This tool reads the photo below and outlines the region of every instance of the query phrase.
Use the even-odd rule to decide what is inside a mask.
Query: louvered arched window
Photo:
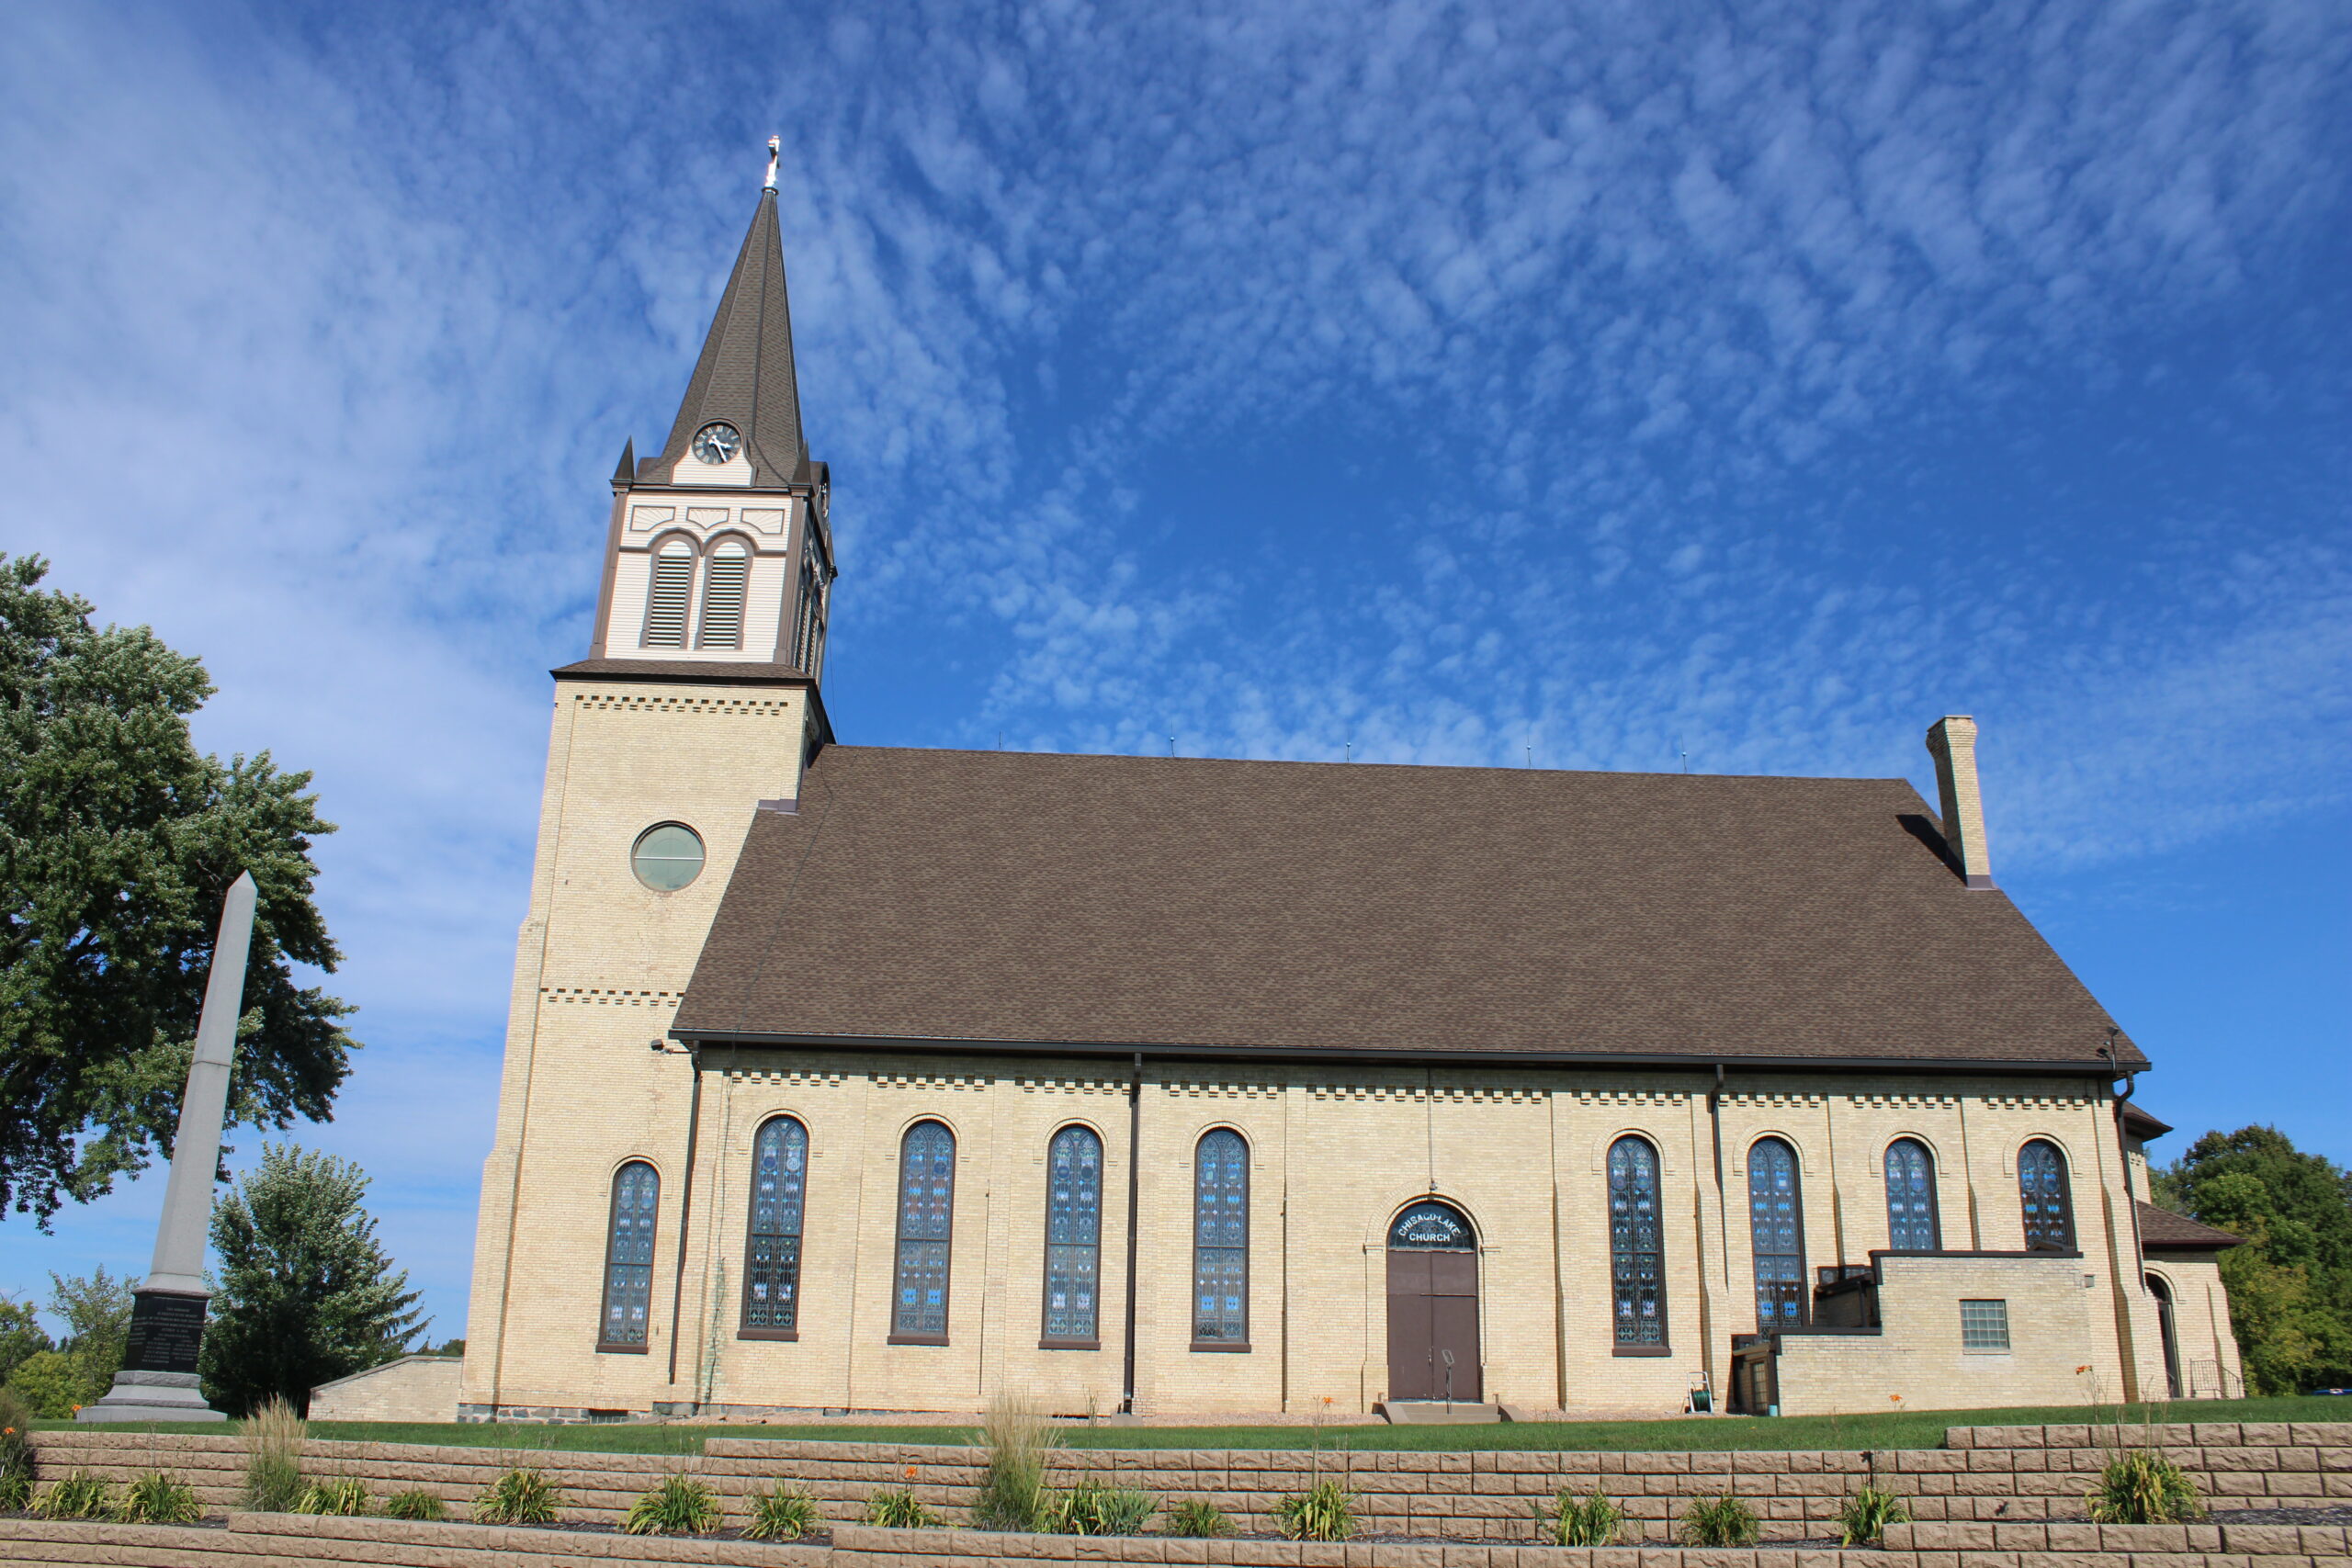
[[[2038,1139],[2025,1144],[2018,1155],[2018,1174],[2022,1201],[2025,1247],[2030,1251],[2073,1251],[2075,1247],[2069,1185],[2064,1156],[2052,1143]]]
[[[659,1200],[659,1176],[651,1165],[635,1160],[623,1166],[616,1175],[612,1190],[599,1336],[599,1349],[641,1351],[648,1347],[655,1228]]]
[[[955,1134],[940,1122],[922,1122],[909,1130],[902,1140],[894,1315],[893,1342],[945,1344],[947,1337],[956,1148]]]
[[[733,649],[741,648],[751,549],[741,538],[722,537],[712,548],[706,567],[701,615],[696,634],[696,647],[703,649]]]
[[[1663,1233],[1657,1149],[1644,1138],[1630,1135],[1617,1139],[1609,1151],[1608,1169],[1615,1345],[1621,1348],[1665,1347],[1667,1317],[1662,1250]]]
[[[746,1333],[779,1336],[797,1331],[808,1150],[807,1129],[792,1117],[774,1117],[762,1125],[754,1138],[749,1225],[741,1329]]]
[[[684,649],[695,559],[694,547],[685,538],[673,537],[660,545],[652,564],[641,647]]]
[[[1220,1127],[1204,1134],[1196,1146],[1194,1337],[1195,1348],[1245,1347],[1248,1342],[1247,1303],[1249,1231],[1248,1204],[1248,1145],[1238,1133]]]
[[[1803,1220],[1798,1167],[1793,1149],[1782,1139],[1768,1137],[1750,1146],[1747,1162],[1751,1208],[1751,1229],[1758,1331],[1801,1327],[1805,1319],[1806,1296],[1803,1253]]]
[[[1889,1224],[1889,1248],[1895,1250],[1931,1251],[1939,1250],[1939,1229],[1933,1156],[1921,1142],[1905,1137],[1888,1145],[1883,1161]]]
[[[1093,1345],[1098,1340],[1099,1245],[1102,1162],[1102,1140],[1088,1127],[1074,1125],[1061,1129],[1049,1143],[1046,1198],[1046,1236],[1042,1338],[1051,1345]]]
[[[812,675],[819,673],[825,626],[825,577],[812,540],[805,547],[799,573],[797,603],[793,631],[792,662],[795,667]]]

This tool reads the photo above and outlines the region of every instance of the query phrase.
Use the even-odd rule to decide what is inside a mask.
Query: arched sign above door
[[[1409,1206],[1393,1223],[1386,1244],[1393,1249],[1476,1250],[1476,1238],[1466,1220],[1453,1207],[1437,1201],[1423,1201]]]

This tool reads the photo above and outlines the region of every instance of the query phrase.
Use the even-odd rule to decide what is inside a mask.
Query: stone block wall
[[[2113,1427],[1956,1428],[1944,1450],[1620,1453],[1510,1451],[1063,1450],[1054,1457],[1054,1483],[1067,1487],[1087,1475],[1156,1494],[1166,1503],[1197,1497],[1214,1503],[1244,1529],[1271,1529],[1273,1501],[1336,1473],[1359,1494],[1358,1516],[1365,1531],[1525,1542],[1534,1540],[1534,1510],[1564,1488],[1581,1495],[1596,1486],[1625,1510],[1634,1540],[1664,1544],[1691,1500],[1728,1492],[1747,1499],[1781,1540],[1827,1535],[1845,1498],[1871,1476],[1905,1499],[1921,1524],[2034,1524],[2076,1517],[2114,1438]],[[313,1473],[357,1475],[378,1495],[420,1485],[436,1492],[458,1516],[503,1469],[537,1465],[564,1491],[566,1521],[615,1524],[640,1493],[681,1469],[704,1476],[738,1520],[750,1490],[783,1481],[807,1488],[830,1521],[856,1522],[876,1490],[906,1487],[951,1523],[967,1523],[983,1455],[965,1447],[709,1439],[700,1458],[329,1442],[309,1444],[305,1464]],[[2352,1497],[2352,1425],[2229,1424],[2126,1428],[2126,1441],[2162,1449],[2186,1468],[2215,1506],[2309,1506]],[[177,1472],[213,1509],[233,1504],[242,1485],[243,1450],[234,1436],[154,1436],[111,1427],[40,1434],[40,1461],[47,1477],[79,1467],[118,1483],[156,1467]]]

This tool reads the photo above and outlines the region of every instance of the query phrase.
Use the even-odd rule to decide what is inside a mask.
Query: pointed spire
[[[689,482],[693,465],[673,480],[672,468],[686,457],[695,434],[712,422],[725,422],[741,434],[756,487],[782,486],[806,467],[775,192],[772,183],[763,189],[673,428],[649,478],[658,482]],[[771,180],[778,146],[771,145]]]
[[[634,483],[636,475],[633,437],[625,440],[624,450],[611,480],[616,488],[627,488]]]

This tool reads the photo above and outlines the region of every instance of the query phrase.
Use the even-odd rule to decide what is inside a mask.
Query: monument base
[[[230,1417],[207,1404],[200,1390],[200,1379],[194,1373],[125,1370],[117,1373],[109,1392],[98,1403],[80,1408],[75,1420],[85,1423],[224,1422]]]
[[[123,1369],[116,1373],[110,1390],[101,1400],[76,1412],[77,1421],[98,1423],[179,1421],[206,1422],[226,1421],[227,1416],[209,1407],[202,1395],[197,1370],[209,1297],[201,1292],[155,1288],[152,1283],[135,1291],[133,1310],[126,1338]]]

